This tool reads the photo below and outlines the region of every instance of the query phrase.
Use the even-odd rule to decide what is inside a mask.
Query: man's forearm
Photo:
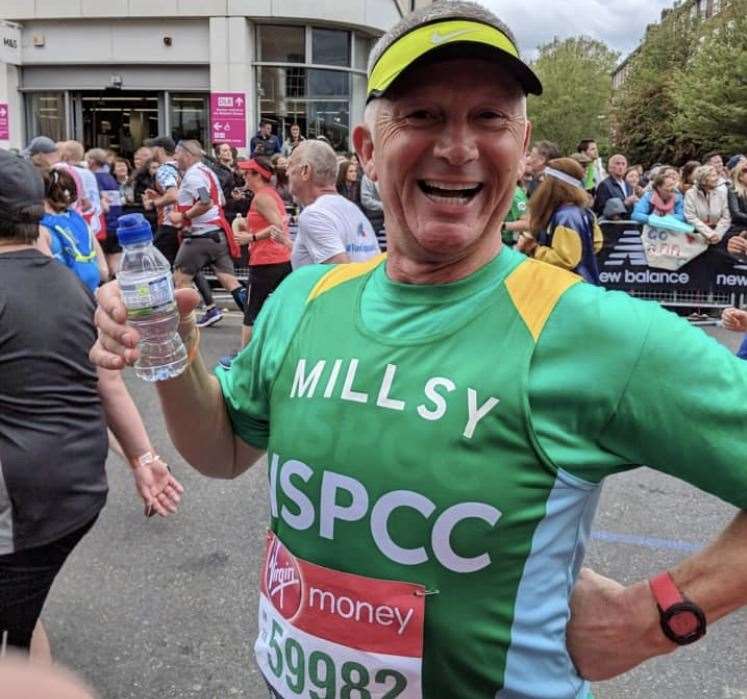
[[[233,478],[241,472],[241,466],[236,464],[235,437],[225,406],[217,379],[210,375],[199,353],[190,366],[177,378],[156,384],[169,434],[176,448],[188,463],[205,475],[218,478]]]
[[[684,595],[702,608],[709,623],[714,621],[747,604],[747,511],[742,511],[735,518],[718,539],[702,551],[683,561],[670,571],[674,581]]]

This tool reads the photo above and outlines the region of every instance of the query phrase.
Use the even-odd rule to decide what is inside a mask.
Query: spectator
[[[741,160],[745,159],[745,156],[741,154],[734,155],[727,161],[726,168],[730,175],[730,177],[734,169],[738,164]]]
[[[241,342],[243,348],[251,339],[253,327],[260,311],[266,300],[292,270],[290,260],[290,245],[278,241],[283,240],[288,242],[288,224],[284,203],[272,185],[273,167],[270,159],[260,156],[255,159],[240,162],[240,167],[244,174],[247,187],[254,193],[247,218],[236,219],[234,230],[235,237],[240,244],[250,244],[249,280],[251,285],[251,291],[244,313]]]
[[[534,236],[522,234],[517,244],[517,249],[538,260],[575,272],[588,282],[596,285],[600,285],[596,254],[603,246],[603,236],[594,216],[589,209],[591,198],[585,188],[583,181],[584,171],[580,164],[569,157],[550,160],[544,172],[545,177],[529,203],[531,230]]]
[[[113,175],[119,186],[121,201],[122,205],[130,205],[134,203],[134,183],[132,179],[132,167],[127,159],[119,157],[114,159],[113,171]]]
[[[631,216],[632,220],[647,225],[649,220],[649,216],[653,214],[660,216],[670,215],[685,223],[683,195],[676,190],[676,179],[671,169],[661,168],[651,182],[652,186],[650,190],[645,192],[641,199],[636,203]]]
[[[609,159],[608,164],[609,176],[602,181],[597,188],[594,203],[594,210],[599,216],[603,213],[605,204],[608,199],[615,197],[619,198],[625,205],[628,212],[632,211],[633,205],[638,200],[624,179],[628,164],[626,157],[620,154],[615,154]]]
[[[359,200],[358,181],[358,166],[356,160],[351,160],[345,159],[340,162],[338,169],[337,186],[337,192],[353,203],[358,204]]]
[[[153,189],[155,183],[155,179],[150,173],[150,166],[153,160],[153,153],[151,148],[140,148],[136,153],[133,160],[134,167],[133,174],[134,195],[136,203],[142,203],[144,194],[147,189]],[[143,160],[142,156],[147,152],[147,157]]]
[[[593,193],[599,185],[607,176],[598,150],[598,146],[595,140],[591,139],[582,139],[578,145],[577,151],[582,154],[586,155],[589,160],[585,170],[585,174],[583,180],[585,189]]]
[[[287,173],[288,161],[287,157],[280,154],[275,154],[271,160],[274,170],[274,185],[275,189],[283,201],[286,209],[295,205],[290,191]]]
[[[638,200],[643,196],[644,190],[640,183],[641,181],[641,175],[637,167],[629,167],[625,175],[625,181],[628,186],[629,190]]]
[[[118,270],[122,251],[116,235],[117,221],[122,212],[121,198],[118,183],[111,174],[107,162],[107,155],[105,149],[95,148],[88,151],[85,156],[89,168],[95,175],[99,190],[101,202],[101,246],[105,254],[110,277],[114,277]]]
[[[40,240],[51,256],[73,271],[93,294],[98,287],[101,279],[108,280],[108,269],[104,258],[104,254],[83,218],[73,209],[77,196],[76,184],[70,173],[63,169],[54,169],[43,174],[45,195],[44,203],[45,214],[40,223]]]
[[[52,139],[45,136],[37,136],[28,144],[27,148],[22,151],[22,155],[30,160],[38,168],[42,171],[51,169],[56,163],[60,161],[60,155],[56,144]]]
[[[360,191],[361,208],[368,219],[375,232],[378,234],[383,228],[385,223],[384,219],[383,206],[379,194],[377,184],[373,181],[364,173],[361,178]]]
[[[721,153],[717,151],[713,151],[704,155],[703,160],[703,165],[707,165],[713,167],[717,172],[719,179],[718,186],[728,183],[728,173],[724,165],[723,157]]]
[[[282,147],[282,153],[287,159],[297,146],[306,139],[301,133],[300,127],[296,122],[290,126],[288,138],[285,141]]]
[[[338,169],[336,156],[330,145],[315,139],[300,144],[293,152],[289,161],[288,173],[291,192],[298,203],[304,207],[300,214],[298,233],[293,246],[292,261],[294,269],[308,264],[352,262],[362,262],[379,254],[379,246],[370,223],[357,206],[337,193],[336,182]]]
[[[731,171],[731,184],[728,190],[728,203],[731,220],[731,227],[725,237],[727,252],[747,261],[747,159],[742,158]]]
[[[246,199],[244,188],[244,181],[242,175],[236,170],[238,154],[236,148],[227,143],[218,143],[213,146],[215,160],[206,158],[205,164],[213,170],[219,179],[226,203],[224,207],[225,216],[229,223],[233,221],[237,214],[246,215],[249,203]]]
[[[150,148],[143,146],[136,150],[133,156],[133,165],[134,171],[137,171],[145,165],[148,161],[152,159],[152,153]]]
[[[700,161],[689,161],[681,168],[680,175],[680,190],[683,195],[684,196],[694,183],[694,171],[702,165],[698,162]]]
[[[272,122],[263,119],[260,123],[258,132],[251,140],[250,144],[251,156],[254,157],[258,155],[269,157],[276,153],[280,153],[282,149],[280,141],[278,137],[272,133]]]
[[[719,186],[719,175],[717,169],[710,165],[705,165],[696,169],[694,173],[694,186],[688,190],[685,196],[685,219],[712,245],[718,244],[729,229],[731,224],[726,187]]]
[[[528,198],[530,198],[543,179],[545,166],[549,160],[560,157],[560,153],[558,148],[554,143],[547,141],[538,141],[532,148],[526,158],[525,167],[526,193]]]

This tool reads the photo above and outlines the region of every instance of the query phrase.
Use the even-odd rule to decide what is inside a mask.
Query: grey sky
[[[520,3],[515,0],[478,0],[493,11],[511,27],[520,43],[522,53],[529,58],[533,57],[537,46],[552,40],[556,35],[562,39],[571,36],[584,35],[601,40],[624,56],[637,46],[643,35],[646,25],[659,20],[662,9],[673,6],[673,0],[526,0]]]

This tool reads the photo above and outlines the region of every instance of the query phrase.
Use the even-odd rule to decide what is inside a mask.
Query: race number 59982
[[[290,636],[284,638],[284,629],[277,620],[273,620],[269,644],[268,663],[271,670],[278,679],[282,678],[286,686],[293,694],[304,695],[308,688],[308,696],[313,699],[372,699],[371,688],[382,699],[397,699],[407,688],[407,678],[401,673],[392,669],[378,669],[371,678],[371,672],[361,663],[350,661],[343,662],[339,669],[331,656],[322,651],[311,651],[307,658],[303,646]]]

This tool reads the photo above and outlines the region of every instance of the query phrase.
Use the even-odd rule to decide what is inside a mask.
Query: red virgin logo
[[[295,616],[300,606],[302,598],[301,580],[298,567],[293,556],[288,552],[279,539],[275,538],[271,545],[268,557],[265,582],[268,596],[273,605],[284,618],[289,619]]]

